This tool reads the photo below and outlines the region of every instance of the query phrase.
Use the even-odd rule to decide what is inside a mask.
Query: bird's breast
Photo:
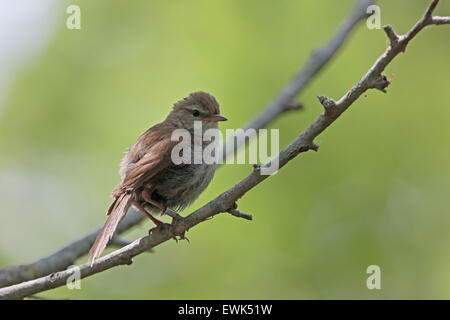
[[[154,185],[156,191],[164,201],[164,205],[176,210],[182,210],[194,202],[210,183],[215,173],[216,165],[214,164],[208,165],[210,164],[201,163],[203,164],[192,164],[177,166],[170,169],[167,169]]]

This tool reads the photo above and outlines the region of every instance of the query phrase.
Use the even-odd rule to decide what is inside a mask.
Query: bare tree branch
[[[450,17],[443,17],[439,16],[435,16],[433,17],[432,18],[432,23],[436,25],[449,24],[450,24]]]
[[[0,287],[18,283],[38,278],[49,274],[52,272],[63,270],[74,264],[77,259],[88,252],[101,228],[100,228],[72,242],[53,253],[28,264],[7,266],[0,270]],[[142,214],[135,210],[130,210],[127,215],[119,225],[115,234],[119,234],[138,224],[144,217]]]
[[[310,58],[304,66],[269,104],[244,127],[244,130],[265,128],[275,119],[287,111],[292,110],[293,101],[336,53],[342,46],[358,22],[368,16],[367,12],[367,8],[375,2],[374,0],[360,0],[348,17],[344,20],[336,33],[326,46],[313,52]],[[235,136],[234,141],[234,149],[227,149],[227,144],[224,145],[223,154],[228,156],[248,142],[248,139],[242,140],[238,140]],[[301,109],[300,105],[293,109]]]
[[[312,79],[325,65],[335,54],[343,44],[357,23],[367,15],[366,12],[367,7],[372,4],[375,0],[359,0],[352,12],[343,22],[338,31],[326,46],[315,52],[301,70],[271,103],[249,123],[245,126],[245,130],[252,128],[257,130],[265,127],[285,112],[292,110],[298,110],[302,108],[302,104],[292,101],[307,85]],[[93,243],[97,234],[101,228],[98,229],[83,237],[67,245],[55,252],[49,255],[27,264],[8,266],[0,269],[0,288],[42,277],[56,271],[61,271],[74,264],[76,260],[86,254]],[[143,220],[144,216],[138,212],[130,210],[124,220],[119,224],[118,231],[119,234],[131,228],[139,223]],[[249,219],[252,217],[247,214],[238,214],[239,211],[232,211],[231,214]],[[235,138],[234,151],[241,147]]]
[[[280,169],[298,155],[309,150],[317,150],[318,146],[312,141],[341,115],[356,100],[367,90],[374,89],[384,90],[390,83],[381,73],[390,62],[400,53],[404,51],[409,41],[413,39],[416,34],[428,25],[435,24],[431,15],[439,0],[433,0],[422,19],[405,35],[398,37],[398,41],[391,42],[391,46],[380,56],[366,74],[342,97],[337,102],[322,95],[318,98],[326,110],[314,122],[283,150],[278,154]],[[197,224],[210,218],[219,213],[236,210],[235,202],[251,189],[269,177],[260,174],[260,167],[256,166],[252,173],[237,184],[185,218],[179,220],[174,229],[175,233],[181,235]],[[161,243],[172,238],[172,235],[167,224],[161,230],[146,237],[138,239],[132,243],[97,260],[91,268],[89,262],[79,266],[82,279],[83,278],[119,265],[131,264],[133,257],[156,246]],[[0,298],[18,299],[64,285],[73,271],[67,270],[54,273],[45,277],[0,289]],[[263,166],[270,166],[269,162]]]

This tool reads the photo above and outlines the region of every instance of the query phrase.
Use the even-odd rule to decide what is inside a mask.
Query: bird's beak
[[[227,118],[224,117],[219,114],[215,114],[209,117],[204,118],[203,120],[207,121],[212,122],[227,121]]]

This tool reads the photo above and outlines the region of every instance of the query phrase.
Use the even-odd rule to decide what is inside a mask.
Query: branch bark
[[[387,65],[400,53],[405,51],[407,44],[425,27],[433,24],[437,25],[449,20],[449,17],[440,17],[436,19],[431,15],[440,0],[433,0],[422,18],[407,34],[396,37],[397,41],[392,41],[392,33],[385,30],[392,43],[376,61],[369,70],[338,102],[321,95],[319,99],[326,110],[319,117],[278,155],[280,167],[281,168],[301,153],[311,150],[317,151],[318,147],[313,140],[339,117],[346,110],[366,91],[370,89],[384,90],[390,83],[382,73]],[[256,166],[250,174],[240,182],[185,218],[181,220],[175,225],[174,232],[181,235],[197,224],[223,212],[237,211],[237,216],[243,213],[238,212],[235,202],[251,189],[269,177],[260,173],[260,167]],[[89,262],[79,266],[81,278],[86,277],[119,265],[131,264],[133,257],[154,247],[172,238],[172,234],[169,230],[169,226],[165,225],[160,231],[138,240],[97,260],[91,268]],[[0,298],[7,299],[18,299],[64,285],[73,272],[72,270],[65,270],[37,279],[14,285],[0,290]],[[269,163],[263,165],[269,167]]]
[[[374,0],[359,0],[351,13],[343,22],[337,33],[333,36],[329,43],[321,49],[316,51],[298,73],[286,86],[275,99],[252,120],[246,125],[244,130],[251,129],[257,130],[267,126],[282,114],[289,111],[302,109],[302,105],[292,100],[297,96],[336,53],[341,47],[358,22],[366,16],[366,8],[375,2]],[[63,270],[74,264],[77,259],[87,254],[95,239],[97,234],[101,228],[100,226],[98,229],[70,243],[51,254],[27,264],[8,266],[0,269],[0,288],[42,277],[51,273]],[[130,210],[125,218],[119,225],[118,230],[118,234],[122,233],[140,223],[145,217],[138,212]],[[234,139],[234,151],[243,146]],[[237,211],[229,212],[236,216],[240,216]],[[251,215],[245,214],[243,216],[250,220]]]

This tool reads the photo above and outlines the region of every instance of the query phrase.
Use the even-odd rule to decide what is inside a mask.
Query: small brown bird
[[[111,195],[114,199],[107,212],[108,217],[102,229],[98,235],[88,255],[91,265],[101,254],[112,237],[118,224],[132,205],[150,218],[157,226],[149,231],[157,230],[163,223],[154,217],[150,213],[166,213],[172,216],[173,220],[182,218],[173,210],[182,210],[194,202],[205,189],[213,178],[216,168],[216,164],[207,164],[203,162],[199,164],[174,164],[171,157],[172,148],[180,142],[171,140],[172,132],[177,129],[186,129],[191,135],[191,150],[194,150],[194,143],[201,143],[203,148],[218,141],[206,141],[194,139],[194,121],[201,121],[203,133],[209,129],[218,128],[218,121],[228,120],[220,115],[219,104],[213,96],[205,92],[200,92],[191,93],[188,97],[175,103],[172,110],[164,121],[152,127],[142,134],[134,145],[127,152],[122,161],[119,173],[122,178],[121,183],[114,188]]]

